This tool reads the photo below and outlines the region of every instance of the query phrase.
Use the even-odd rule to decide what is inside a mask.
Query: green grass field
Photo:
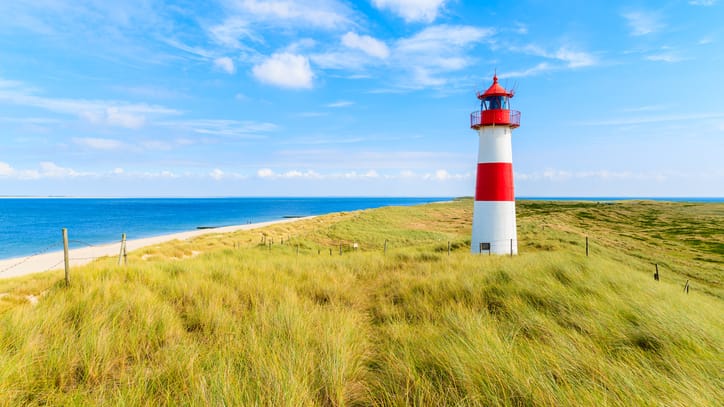
[[[111,257],[72,270],[72,286],[65,288],[59,271],[0,281],[0,405],[365,405],[478,405],[482,406],[555,405],[595,406],[616,405],[719,406],[724,404],[724,297],[721,284],[724,262],[724,205],[644,202],[603,203],[518,201],[519,256],[478,256],[469,254],[471,199],[445,203],[334,214],[252,231],[172,242],[129,253],[129,267],[119,267]],[[658,263],[662,281],[653,281],[654,263]],[[589,236],[590,256],[585,255],[585,236]],[[681,289],[688,279],[692,290],[687,294]],[[29,294],[38,297],[37,305],[28,301]]]

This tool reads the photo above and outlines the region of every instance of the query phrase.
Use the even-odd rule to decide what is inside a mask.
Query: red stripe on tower
[[[475,201],[514,201],[514,194],[513,171],[512,163],[478,163],[475,196]]]

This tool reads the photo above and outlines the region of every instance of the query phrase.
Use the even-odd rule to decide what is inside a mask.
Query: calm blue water
[[[67,228],[71,247],[83,247],[87,244],[98,244],[120,241],[121,233],[126,233],[129,240],[195,229],[199,226],[224,226],[277,220],[287,216],[305,216],[393,205],[413,205],[451,199],[447,198],[164,198],[118,199],[31,198],[27,199],[0,199],[0,259],[24,256],[47,250],[51,251],[62,250],[62,228]]]

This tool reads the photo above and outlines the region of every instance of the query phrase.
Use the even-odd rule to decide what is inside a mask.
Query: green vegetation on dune
[[[724,399],[722,342],[724,331],[721,283],[724,205],[627,202],[613,204],[518,202],[519,257],[473,256],[468,251],[472,201],[460,200],[449,203],[335,214],[246,232],[207,236],[186,242],[172,242],[129,253],[129,267],[118,267],[110,257],[73,270],[71,288],[63,287],[61,273],[48,273],[0,282],[0,355],[0,405],[173,404],[222,405],[721,405]],[[652,281],[653,263],[660,263],[661,282]],[[585,235],[591,240],[591,256],[585,257]],[[688,295],[681,291],[685,280],[691,280],[692,290]],[[24,299],[30,294],[40,298],[34,306]]]

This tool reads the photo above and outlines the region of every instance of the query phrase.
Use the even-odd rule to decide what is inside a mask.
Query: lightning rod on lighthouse
[[[471,253],[517,254],[517,241],[512,159],[512,130],[520,125],[520,111],[510,110],[510,99],[514,94],[499,84],[497,75],[494,75],[492,85],[484,92],[477,92],[477,98],[481,101],[480,109],[471,113],[471,128],[478,132],[479,144],[472,231]]]

